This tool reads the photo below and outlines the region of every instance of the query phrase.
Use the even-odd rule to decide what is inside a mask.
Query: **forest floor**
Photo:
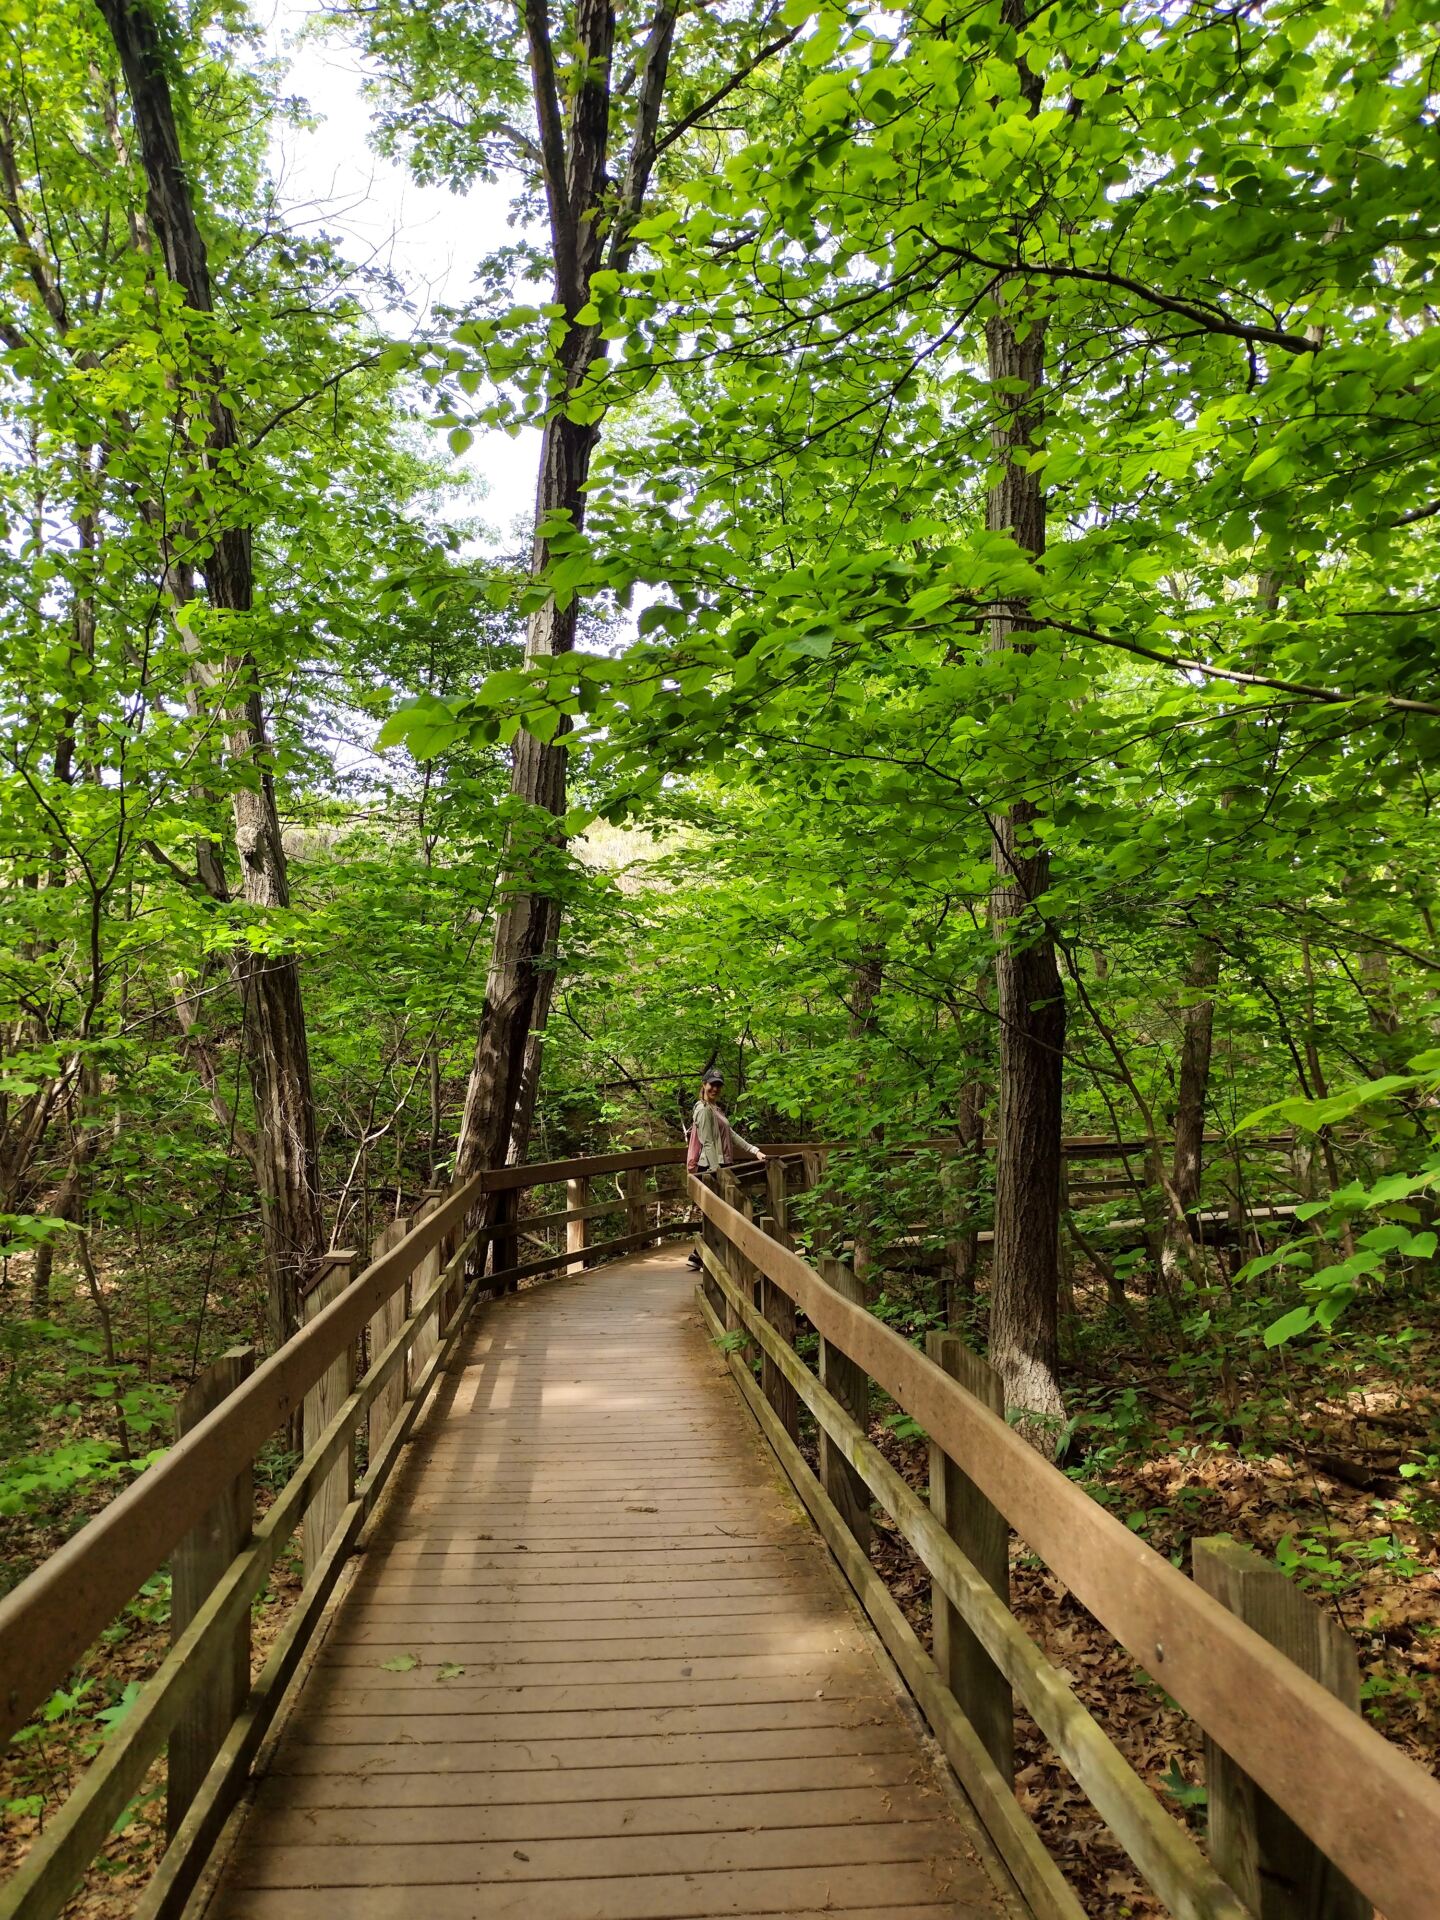
[[[1069,1334],[1074,1433],[1065,1461],[1072,1478],[1188,1573],[1191,1541],[1225,1533],[1282,1564],[1356,1640],[1363,1710],[1374,1726],[1427,1769],[1440,1774],[1440,1333],[1428,1302],[1389,1296],[1356,1311],[1334,1339],[1289,1353],[1231,1337],[1211,1313],[1202,1331],[1156,1316],[1142,1333],[1105,1313],[1098,1285]],[[1011,1586],[1015,1614],[1164,1805],[1199,1835],[1205,1825],[1204,1755],[1198,1728],[1041,1563],[1012,1539]],[[1165,1915],[1027,1713],[1016,1710],[1016,1777],[1021,1801],[1094,1920],[1146,1920]],[[884,1515],[878,1515],[872,1558],[927,1646],[931,1627],[929,1577]],[[928,1487],[928,1444],[884,1407],[871,1424],[873,1440],[918,1491]]]
[[[198,1267],[179,1250],[171,1267],[157,1253],[151,1286],[124,1282],[97,1261],[106,1322],[87,1292],[55,1293],[46,1319],[25,1318],[9,1301],[0,1358],[0,1591],[8,1591],[115,1495],[171,1437],[176,1404],[189,1384],[198,1347],[208,1354],[260,1338],[265,1306],[252,1263],[239,1259],[231,1272],[202,1271],[201,1291],[192,1299],[183,1279]],[[169,1649],[170,1579],[165,1570],[152,1578],[25,1729],[0,1754],[0,1880],[12,1872],[85,1769],[106,1733],[127,1710]],[[165,1844],[165,1775],[162,1761],[153,1767],[64,1913],[68,1920],[125,1920]],[[283,1553],[252,1612],[252,1641],[257,1664],[266,1657],[300,1591],[299,1541]],[[277,1444],[257,1461],[256,1505],[263,1513],[288,1476],[294,1459]],[[27,1274],[13,1261],[7,1290],[23,1299]]]
[[[1420,1763],[1440,1771],[1440,1334],[1425,1300],[1387,1295],[1356,1309],[1331,1341],[1270,1352],[1226,1314],[1223,1299],[1185,1317],[1137,1299],[1128,1325],[1082,1286],[1066,1346],[1074,1431],[1064,1462],[1071,1478],[1187,1571],[1192,1539],[1225,1532],[1281,1561],[1340,1621],[1359,1646],[1364,1710],[1374,1724]],[[1011,1555],[1015,1612],[1170,1812],[1199,1832],[1205,1822],[1201,1742],[1194,1726],[1019,1542]],[[168,1647],[168,1578],[155,1578],[0,1760],[0,1877],[12,1869]],[[55,1548],[114,1492],[117,1482],[86,1473],[28,1488],[21,1464],[115,1434],[117,1392],[87,1392],[68,1343],[48,1338],[22,1355],[12,1349],[0,1388],[0,1416],[10,1408],[0,1519],[0,1569],[7,1587]],[[1036,1728],[1017,1713],[1017,1787],[1022,1801],[1095,1920],[1148,1920],[1162,1913]],[[164,1841],[163,1769],[156,1767],[66,1914],[77,1920],[124,1920]],[[169,1406],[189,1375],[186,1352],[171,1357],[150,1337],[150,1362],[112,1383],[133,1396],[135,1452],[159,1443],[168,1424],[146,1408]],[[923,1640],[929,1642],[929,1578],[883,1515],[877,1515],[873,1559]],[[877,1444],[918,1490],[928,1483],[927,1443],[883,1403],[871,1426]],[[256,1654],[263,1659],[299,1589],[295,1559],[282,1560],[253,1617]],[[217,1344],[253,1332],[257,1302],[240,1296]],[[147,1330],[116,1318],[115,1352],[140,1353]],[[262,1506],[283,1481],[289,1462],[278,1452],[259,1482]],[[70,1334],[83,1327],[90,1303],[77,1299],[56,1320]],[[907,1307],[881,1300],[879,1311],[912,1333]]]

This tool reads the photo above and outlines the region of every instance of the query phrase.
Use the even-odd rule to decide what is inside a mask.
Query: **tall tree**
[[[244,1050],[255,1114],[254,1142],[267,1256],[272,1338],[284,1339],[297,1323],[299,1297],[324,1243],[314,1107],[299,965],[294,954],[256,951],[247,944],[237,948],[232,962],[244,1009]],[[212,519],[192,531],[210,606],[241,635],[241,644],[222,660],[220,694],[232,760],[244,771],[233,790],[234,837],[243,898],[250,907],[271,911],[289,907],[289,886],[261,688],[253,654],[244,641],[244,627],[255,606],[251,528],[236,507],[233,481],[246,451],[212,336],[201,330],[199,398],[205,409],[210,472],[215,482]],[[147,0],[96,0],[117,50],[132,111],[138,156],[146,179],[146,214],[167,275],[193,313],[208,318],[215,310],[208,255],[180,140],[160,19]]]
[[[712,56],[716,24],[697,11],[690,20],[699,52],[683,109],[662,129],[681,10],[678,0],[617,10],[610,0],[520,0],[517,38],[510,18],[485,23],[497,30],[480,39],[470,10],[437,0],[420,9],[384,4],[355,9],[364,40],[385,71],[386,137],[407,148],[421,173],[460,185],[508,167],[543,204],[546,244],[531,270],[549,280],[542,430],[531,561],[534,582],[525,656],[532,665],[572,652],[580,606],[574,591],[545,585],[558,551],[584,528],[591,466],[608,401],[601,386],[613,331],[602,323],[596,276],[603,273],[606,299],[635,258],[636,236],[659,158],[795,33],[765,31],[770,14],[736,23],[727,56]],[[561,845],[563,830],[544,826],[566,812],[566,751],[563,725],[544,738],[521,732],[514,744],[512,798],[540,818],[524,824],[493,936],[484,1010],[476,1040],[456,1152],[459,1175],[524,1152],[530,1102],[523,1094],[537,1072],[560,912],[553,889],[528,874],[526,854],[546,839]]]
[[[991,1298],[990,1354],[1004,1381],[1006,1404],[1034,1417],[1030,1424],[1042,1445],[1047,1424],[1064,1415],[1059,1383],[1057,1260],[1060,1193],[1065,1004],[1052,934],[1040,904],[1049,886],[1049,854],[1038,828],[1042,808],[1031,795],[1022,795],[992,815],[995,879],[990,901],[999,1030],[995,1227]],[[1002,279],[986,329],[987,361],[995,408],[992,444],[995,473],[987,500],[987,529],[1007,536],[1037,561],[1045,549],[1045,502],[1038,474],[1029,462],[1040,432],[1045,343],[1045,324],[1023,275]],[[994,604],[988,618],[988,643],[994,652],[1029,652],[1034,622],[1024,601],[1008,600]],[[1039,85],[1026,76],[1027,95],[1038,106]],[[1021,8],[1007,0],[1007,10],[1017,24]]]
[[[995,880],[990,903],[999,1027],[995,1226],[989,1351],[1004,1381],[1006,1405],[1024,1412],[1038,1441],[1064,1416],[1059,1382],[1058,1273],[1065,1003],[1051,930],[1040,904],[1049,887],[1049,853],[1037,825],[1042,811],[1033,793],[1023,793],[992,816]],[[985,515],[988,532],[1006,535],[1038,565],[1046,547],[1046,503],[1036,460],[1042,435],[1046,324],[1038,286],[1016,270],[996,277],[985,331],[987,368],[994,411],[991,434],[992,470]],[[1026,600],[1010,598],[991,605],[987,639],[991,652],[1031,654],[1035,623]],[[1040,111],[1044,77],[1012,46],[1021,97],[1032,120]],[[1001,0],[1001,28],[1018,37],[1028,21],[1024,0]],[[1018,229],[1012,245],[1023,251]]]
[[[524,0],[523,17],[549,234],[553,299],[564,323],[541,439],[531,571],[539,581],[551,564],[553,531],[583,528],[591,458],[600,433],[598,417],[581,397],[608,349],[592,307],[592,278],[604,262],[615,272],[626,267],[653,169],[679,0],[660,0],[629,75],[635,106],[617,191],[610,179],[616,19],[610,0],[577,0],[564,24],[569,63],[564,100],[547,0]],[[524,1154],[538,1076],[538,1049],[550,998],[541,981],[553,968],[559,913],[553,898],[530,886],[511,886],[494,931],[484,1008],[472,1060],[455,1159],[457,1177]],[[566,807],[566,748],[522,732],[515,742],[511,795],[559,819]],[[547,594],[530,617],[525,653],[530,661],[566,654],[574,647],[578,604],[573,594]],[[528,1051],[530,1098],[522,1101]]]

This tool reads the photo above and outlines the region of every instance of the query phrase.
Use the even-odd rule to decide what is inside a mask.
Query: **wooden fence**
[[[1013,1795],[1012,1701],[1022,1703],[1150,1886],[1179,1920],[1366,1920],[1376,1905],[1388,1920],[1433,1920],[1440,1911],[1440,1786],[1361,1719],[1354,1646],[1277,1568],[1228,1539],[1195,1543],[1195,1580],[1186,1577],[1034,1451],[1002,1418],[997,1376],[953,1335],[932,1335],[923,1354],[867,1311],[854,1276],[837,1262],[818,1273],[789,1247],[786,1169],[772,1162],[756,1180],[722,1176],[719,1193],[692,1179],[691,1195],[702,1212],[700,1309],[751,1409],[856,1591],[1036,1915],[1080,1920],[1082,1910]],[[1208,1753],[1209,1853],[1167,1812],[1017,1621],[1009,1606],[1008,1544],[1011,1528],[1204,1731]],[[923,1647],[868,1557],[871,1499],[888,1514],[932,1578],[934,1652]],[[931,1448],[929,1502],[906,1483],[868,1438],[868,1398],[872,1381],[927,1432]],[[800,1448],[799,1405],[809,1408],[819,1437],[818,1475]],[[795,1350],[797,1314],[820,1336],[813,1370]],[[761,1357],[758,1383],[745,1349]]]
[[[172,1648],[0,1894],[0,1920],[52,1920],[163,1753],[167,1758],[168,1849],[135,1910],[136,1920],[170,1920],[181,1911],[234,1804],[345,1564],[478,1300],[515,1284],[649,1244],[676,1225],[662,1222],[646,1182],[662,1168],[683,1167],[684,1149],[652,1148],[583,1160],[490,1170],[448,1192],[426,1194],[412,1219],[386,1228],[363,1272],[353,1252],[333,1253],[306,1297],[303,1329],[258,1367],[249,1348],[226,1353],[203,1374],[180,1407],[177,1444],[0,1603],[0,1739],[8,1739],[71,1673],[76,1663],[161,1567],[172,1567]],[[304,1586],[279,1639],[252,1675],[250,1609],[297,1528],[303,1542]],[[255,1458],[303,1408],[303,1455],[272,1503],[257,1517],[252,1487]],[[562,1232],[565,1245],[524,1261],[516,1255],[519,1233],[542,1225]],[[548,1188],[567,1196],[568,1205],[522,1221],[515,1206],[523,1192]],[[619,1212],[625,1232],[589,1245],[589,1222]],[[586,1191],[607,1178],[619,1183],[616,1200],[590,1204]],[[496,1242],[489,1273],[482,1277],[484,1240]]]
[[[687,1188],[706,1218],[707,1311],[761,1348],[762,1386],[732,1353],[734,1372],[1038,1914],[1079,1912],[1009,1790],[1009,1688],[1022,1699],[1142,1870],[1181,1920],[1235,1920],[1247,1910],[1138,1780],[1015,1621],[1006,1603],[1003,1546],[1012,1525],[1215,1742],[1219,1843],[1241,1854],[1263,1830],[1259,1875],[1310,1836],[1309,1881],[1329,1887],[1327,1857],[1394,1920],[1432,1920],[1433,1859],[1440,1857],[1440,1789],[1237,1616],[1276,1604],[1261,1572],[1216,1548],[1202,1592],[1038,1458],[997,1416],[984,1367],[952,1340],[927,1359],[874,1319],[837,1262],[823,1279],[786,1247],[787,1165],[818,1177],[822,1147],[784,1147],[761,1173],[774,1233],[693,1180]],[[336,1252],[308,1295],[303,1329],[259,1365],[247,1349],[221,1356],[185,1399],[176,1445],[0,1603],[0,1739],[24,1725],[160,1567],[173,1568],[172,1648],[0,1895],[0,1920],[53,1920],[160,1756],[168,1755],[169,1848],[135,1909],[137,1920],[174,1920],[225,1822],[345,1565],[478,1301],[493,1292],[644,1246],[681,1223],[663,1218],[661,1170],[684,1166],[678,1146],[495,1170],[423,1199],[410,1221],[386,1228],[362,1272],[356,1254]],[[918,1643],[862,1550],[872,1496],[887,1509],[932,1573],[939,1625],[935,1660]],[[932,1435],[938,1480],[927,1508],[867,1440],[865,1400],[873,1380]],[[303,1541],[304,1586],[278,1640],[255,1672],[248,1633],[251,1607],[297,1528]],[[251,1489],[257,1455],[302,1412],[304,1454],[261,1515]],[[822,1486],[794,1444],[801,1401],[820,1427]],[[818,1377],[794,1353],[797,1311],[822,1337]],[[1334,1683],[1335,1650],[1310,1631],[1312,1665]],[[1272,1909],[1254,1897],[1253,1913],[1296,1920],[1312,1908]],[[1345,1888],[1315,1914],[1349,1920]],[[625,1231],[590,1241],[591,1222],[608,1218]],[[541,1233],[560,1243],[529,1253]]]

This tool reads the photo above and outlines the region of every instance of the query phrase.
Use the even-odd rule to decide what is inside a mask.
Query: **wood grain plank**
[[[441,1773],[384,1772],[271,1775],[260,1784],[256,1804],[281,1810],[382,1807],[455,1808],[519,1806],[533,1809],[573,1803],[620,1801],[628,1805],[649,1799],[801,1793],[840,1793],[857,1788],[933,1787],[928,1768],[907,1746],[896,1751],[798,1756],[776,1759],[670,1761],[601,1767],[576,1764],[558,1767]]]
[[[722,1915],[872,1914],[875,1920],[1011,1920],[1014,1901],[996,1882],[978,1831],[937,1771],[819,1541],[741,1411],[689,1305],[689,1272],[671,1252],[507,1296],[487,1310],[441,1416],[421,1439],[326,1639],[206,1920],[323,1920],[410,1920],[419,1897],[429,1920],[524,1914],[528,1920],[716,1920]]]
[[[463,1884],[487,1888],[518,1883],[732,1873],[740,1870],[845,1867],[922,1863],[932,1870],[950,1864],[945,1823],[884,1820],[872,1823],[749,1832],[604,1836],[583,1840],[537,1838],[521,1849],[508,1842],[430,1841],[416,1844],[397,1836],[393,1842],[291,1843],[262,1836],[233,1863],[237,1885],[299,1887],[322,1884],[337,1888]],[[282,1815],[269,1823],[283,1834]]]
[[[464,1842],[467,1846],[702,1834],[741,1835],[833,1827],[860,1828],[880,1810],[871,1782],[855,1787],[798,1788],[788,1784],[749,1792],[614,1798],[602,1792],[577,1800],[500,1804],[493,1802],[393,1807],[277,1807],[265,1828],[269,1847],[404,1845],[442,1848]],[[901,1823],[928,1823],[927,1834],[934,1838],[938,1796],[934,1788],[894,1785],[886,1792],[884,1819]]]
[[[545,1886],[532,1883],[509,1890],[488,1889],[483,1910],[485,1920],[732,1920],[732,1916],[786,1916],[786,1920],[823,1920],[840,1912],[855,1920],[986,1920],[991,1909],[952,1900],[937,1892],[934,1876],[924,1869],[852,1869],[831,1879],[801,1872],[710,1875],[690,1879],[658,1874],[642,1881],[581,1881]],[[236,1920],[335,1920],[335,1893],[322,1887],[244,1892],[227,1911]],[[405,1920],[414,1907],[391,1887],[348,1891],[345,1904],[346,1920]],[[480,1910],[474,1890],[466,1886],[426,1888],[425,1920],[476,1920]],[[819,1897],[827,1901],[822,1909],[805,1903]]]
[[[506,1737],[479,1723],[467,1730],[471,1738],[457,1739],[453,1730],[412,1748],[382,1741],[335,1743],[318,1736],[307,1742],[295,1738],[277,1757],[270,1771],[277,1778],[325,1775],[344,1781],[483,1772],[519,1776],[535,1771],[562,1773],[570,1768],[603,1767],[608,1773],[643,1766],[717,1766],[782,1760],[786,1763],[833,1755],[839,1745],[850,1756],[902,1752],[913,1765],[917,1754],[913,1731],[902,1724],[884,1725],[871,1720],[850,1728],[843,1743],[836,1740],[832,1721],[812,1726],[706,1731],[663,1729],[655,1733],[548,1735],[540,1742],[520,1734]]]

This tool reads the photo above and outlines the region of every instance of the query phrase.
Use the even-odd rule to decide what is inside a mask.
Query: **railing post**
[[[212,1677],[185,1711],[169,1737],[167,1777],[167,1834],[173,1837],[249,1694],[251,1651],[250,1617],[247,1612],[233,1627],[229,1645],[214,1654]],[[248,1464],[225,1488],[204,1517],[181,1541],[172,1558],[171,1643],[177,1641],[206,1601],[216,1581],[249,1541],[253,1523],[252,1469]],[[181,1400],[177,1411],[176,1436],[181,1438],[242,1384],[253,1371],[255,1356],[252,1346],[232,1348],[203,1370]]]
[[[761,1367],[761,1388],[766,1398],[789,1437],[793,1440],[799,1439],[798,1399],[796,1391],[770,1356],[762,1352]],[[793,1300],[779,1285],[761,1273],[760,1278],[760,1305],[763,1316],[781,1339],[793,1350],[796,1337],[796,1308]],[[770,1238],[778,1240],[773,1217],[765,1214],[758,1224]]]
[[[936,1667],[979,1736],[1007,1784],[1014,1783],[1012,1687],[961,1616],[939,1589],[932,1586],[932,1644]],[[930,1506],[948,1534],[1005,1604],[1010,1605],[1008,1522],[950,1457],[933,1440],[930,1444]],[[926,1338],[926,1353],[941,1369],[989,1409],[1004,1417],[1003,1386],[998,1372],[952,1333],[931,1331]]]
[[[627,1169],[622,1172],[620,1181],[621,1191],[625,1200],[627,1236],[640,1236],[646,1231],[646,1204],[644,1192],[645,1169]]]
[[[372,1402],[368,1413],[368,1458],[375,1459],[386,1436],[403,1409],[407,1388],[407,1367],[402,1364]],[[372,1367],[399,1332],[408,1314],[410,1283],[408,1279],[401,1283],[379,1307],[369,1323],[368,1334],[369,1363]],[[397,1245],[410,1229],[410,1223],[404,1219],[393,1219],[383,1228],[372,1243],[371,1258],[377,1259]]]
[[[495,1194],[492,1215],[491,1258],[491,1277],[507,1271],[518,1263],[519,1238],[518,1221],[521,1188],[514,1187]],[[518,1290],[518,1281],[510,1279],[501,1282],[495,1291],[506,1293]]]
[[[564,1271],[571,1273],[583,1271],[585,1264],[585,1254],[589,1238],[589,1220],[584,1218],[566,1221],[566,1249],[573,1257]],[[566,1193],[567,1211],[573,1212],[589,1206],[590,1183],[587,1176],[567,1180]]]
[[[1372,1906],[1272,1800],[1207,1737],[1205,1755],[1210,1854],[1214,1865],[1259,1920],[1370,1920]],[[1349,1635],[1271,1562],[1226,1535],[1192,1542],[1194,1581],[1348,1707],[1360,1710],[1360,1686],[1356,1649]]]
[[[755,1291],[755,1271],[738,1248],[722,1233],[721,1257],[731,1278],[737,1287],[753,1302]],[[717,1188],[722,1201],[748,1218],[749,1209],[734,1174],[722,1171],[716,1177]],[[726,1298],[724,1317],[727,1332],[742,1330],[742,1323],[733,1305]]]
[[[304,1581],[308,1584],[354,1494],[355,1447],[353,1434],[339,1459],[323,1479],[306,1508],[302,1527],[303,1541]],[[304,1396],[303,1424],[304,1444],[308,1451],[355,1388],[355,1357],[353,1345],[348,1344]],[[358,1256],[353,1249],[328,1254],[327,1263],[303,1302],[303,1320],[308,1324],[353,1281]]]
[[[767,1162],[765,1173],[770,1224],[767,1230],[783,1246],[790,1249],[793,1245],[789,1228],[788,1211],[787,1170],[783,1161],[772,1159]]]
[[[866,1483],[823,1429],[819,1437],[820,1478],[827,1494],[862,1550],[868,1554],[871,1540],[870,1493]],[[821,1338],[818,1370],[821,1383],[852,1417],[863,1433],[869,1433],[870,1383],[866,1372],[839,1348]],[[868,1305],[863,1287],[845,1262],[826,1256],[817,1261],[822,1278],[845,1298],[862,1307]]]
[[[699,1215],[696,1232],[698,1241],[723,1264],[728,1265],[725,1242],[718,1228],[702,1210]],[[725,1299],[707,1267],[702,1264],[700,1272],[700,1286],[715,1315],[728,1330],[731,1324],[731,1316]]]
[[[443,1296],[436,1324],[437,1342],[441,1326],[449,1323],[459,1308],[466,1286],[464,1266],[453,1275]],[[436,1276],[446,1266],[465,1236],[466,1224],[462,1222],[447,1232],[434,1252]],[[422,1198],[425,1203],[415,1217],[416,1222],[443,1204],[451,1190],[448,1186],[436,1186],[426,1190]]]
[[[406,1284],[407,1304],[412,1306],[429,1292],[444,1265],[443,1248],[436,1246],[417,1263]],[[439,1323],[444,1314],[435,1314],[417,1332],[410,1351],[407,1370],[407,1382],[418,1376],[439,1344]],[[398,1222],[403,1233],[421,1222],[437,1209],[444,1196],[445,1188],[426,1189],[415,1213],[408,1221]]]

